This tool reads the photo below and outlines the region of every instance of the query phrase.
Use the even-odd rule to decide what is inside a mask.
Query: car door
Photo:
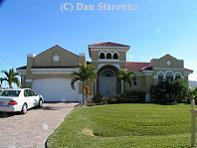
[[[32,107],[32,105],[31,101],[32,103],[31,99],[31,95],[29,91],[29,89],[25,89],[27,90],[24,90],[24,97],[26,104],[27,102],[28,108],[28,109]]]
[[[39,95],[35,92],[32,90],[31,91],[32,96],[33,106],[38,106],[39,104]]]

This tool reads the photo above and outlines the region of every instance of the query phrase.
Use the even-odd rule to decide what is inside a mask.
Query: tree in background
[[[79,67],[79,71],[77,72],[73,72],[71,75],[73,78],[71,82],[71,86],[74,90],[75,88],[75,82],[79,81],[82,82],[82,88],[83,104],[86,105],[87,103],[87,99],[86,97],[88,93],[90,88],[89,88],[88,84],[87,86],[88,81],[91,81],[95,79],[96,77],[95,69],[93,65],[91,64],[80,64]]]
[[[4,70],[1,72],[6,76],[2,78],[2,81],[6,81],[8,83],[9,87],[9,88],[13,88],[12,85],[12,84],[16,84],[18,88],[20,85],[20,79],[19,78],[20,76],[18,72],[16,72],[13,68],[8,71]]]

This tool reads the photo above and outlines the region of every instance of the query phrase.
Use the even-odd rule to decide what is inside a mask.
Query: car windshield
[[[0,95],[1,96],[15,97],[18,97],[20,93],[20,90],[5,90],[1,92]]]

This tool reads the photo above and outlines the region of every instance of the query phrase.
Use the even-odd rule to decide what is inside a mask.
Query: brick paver
[[[45,146],[45,141],[47,140],[48,136],[52,134],[53,132],[61,123],[68,114],[74,107],[77,103],[58,103],[50,104],[46,103],[48,104],[44,104],[43,108],[39,109],[33,109],[28,111],[27,114],[23,115],[19,114],[10,114],[0,113],[0,148],[44,148]]]

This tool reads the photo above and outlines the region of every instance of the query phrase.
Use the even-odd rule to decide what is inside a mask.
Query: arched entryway
[[[116,96],[118,92],[118,88],[119,82],[117,78],[118,69],[112,66],[106,66],[102,68],[99,71],[97,83],[98,88],[98,92],[103,96],[109,97]]]

